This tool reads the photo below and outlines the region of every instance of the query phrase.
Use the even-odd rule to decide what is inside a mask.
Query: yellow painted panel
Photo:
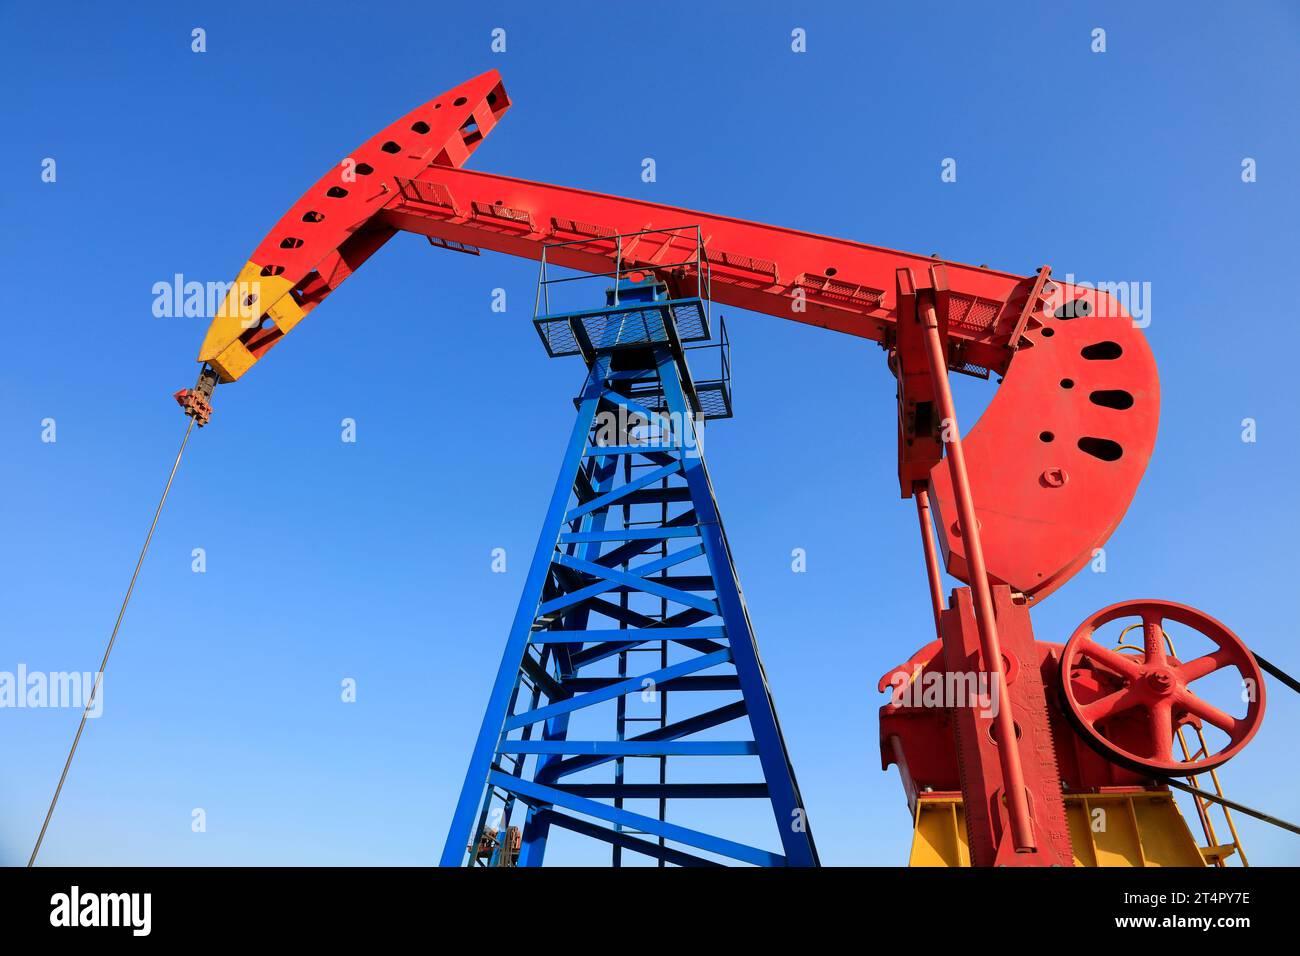
[[[909,865],[920,867],[946,867],[970,865],[964,816],[961,799],[948,798],[922,799],[918,803],[916,824]]]
[[[256,359],[242,343],[236,341],[231,343],[217,355],[207,361],[220,373],[222,382],[229,382],[237,379],[255,363]]]
[[[278,305],[280,300],[287,296],[292,284],[282,277],[261,275],[261,267],[250,260],[240,271],[234,283],[208,328],[197,361],[215,363],[214,359],[223,354],[246,330],[254,325],[259,317]],[[300,310],[297,318],[292,320],[290,327],[303,317]],[[256,360],[249,354],[249,366]],[[285,311],[286,316],[292,315],[291,311]],[[255,297],[247,305],[250,296]],[[298,310],[295,302],[292,310]],[[239,374],[248,369],[246,365]]]
[[[278,299],[270,309],[269,314],[277,327],[282,333],[287,333],[302,320],[305,314],[291,295],[284,295]]]
[[[1080,799],[1066,799],[1066,814],[1075,867],[1097,867],[1097,855],[1091,836],[1089,811]]]
[[[1134,798],[1134,809],[1142,837],[1147,866],[1182,866],[1186,867],[1205,866],[1205,861],[1172,796],[1154,794],[1149,796]]]
[[[1140,867],[1144,865],[1142,845],[1137,822],[1133,816],[1131,802],[1125,800],[1083,798],[1067,801],[1067,813],[1082,814],[1092,842],[1096,867]]]
[[[1161,792],[1142,791],[1123,793],[1066,795],[1066,810],[1076,866],[1110,867],[1204,866],[1206,861],[1171,795]],[[910,866],[970,866],[962,799],[949,796],[921,797],[918,802],[914,838],[909,862]]]

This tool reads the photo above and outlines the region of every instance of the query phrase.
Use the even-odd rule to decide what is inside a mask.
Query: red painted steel
[[[342,180],[339,167],[332,170],[297,201],[254,251],[250,259],[296,283],[313,280],[301,288],[304,297],[319,299],[337,284],[329,280],[334,267],[348,259],[346,248],[366,223],[395,202],[397,179],[414,176],[430,166],[455,167],[467,161],[511,105],[497,71],[489,71],[425,103],[384,128],[347,156],[355,162],[356,179]]]
[[[937,259],[679,207],[475,171],[441,168],[424,170],[414,181],[399,182],[399,194],[381,216],[385,222],[404,230],[530,259],[539,259],[543,244],[578,241],[574,246],[548,251],[548,262],[588,272],[608,272],[614,256],[614,237],[644,230],[699,226],[708,255],[714,301],[889,344],[895,324],[893,294],[896,268],[926,269]],[[959,263],[946,264],[969,318],[954,332],[959,357],[976,365],[1004,371],[1013,353],[1007,342],[1032,279]],[[629,267],[684,259],[695,252],[684,235],[668,246],[663,237],[652,237],[623,251]]]
[[[1003,585],[987,594],[990,610],[996,612],[1000,635],[997,672],[990,668],[983,629],[978,624],[980,596],[969,587],[955,590],[950,608],[943,615],[943,659],[945,675],[962,675],[966,680],[951,687],[970,687],[970,678],[985,673],[1002,688],[984,705],[984,701],[952,700],[951,714],[972,865],[1071,866],[1073,861],[1060,777],[1053,746],[1051,726],[1040,672],[1033,666],[1036,650],[1027,606]],[[1018,811],[1024,814],[1024,833],[1018,832],[1016,786],[1021,798]],[[1008,771],[1008,755],[1015,755],[1014,776]]]
[[[1062,793],[1103,792],[1152,788],[1152,774],[1185,776],[1217,767],[1244,748],[1259,727],[1265,707],[1262,673],[1243,643],[1222,624],[1199,610],[1171,602],[1149,600],[1118,603],[1089,616],[1066,644],[1038,641],[1029,651],[1022,638],[1029,633],[1029,610],[1002,586],[994,586],[996,609],[1003,631],[1011,700],[1023,752],[1030,764],[1053,758]],[[971,599],[958,591],[955,609],[944,611],[944,639],[929,642],[904,663],[882,675],[877,689],[894,692],[878,714],[883,768],[897,764],[911,809],[917,792],[958,794],[982,807],[1001,785],[987,754],[969,752],[986,744],[988,720],[924,698],[922,690],[981,666],[969,656],[980,652]],[[1163,653],[1163,663],[1146,666],[1146,654],[1122,654],[1093,642],[1092,634],[1106,624],[1144,616],[1144,648],[1165,619],[1179,622],[1208,636],[1219,648],[1214,652],[1184,663]],[[1161,753],[1171,758],[1178,724],[1202,721],[1228,729],[1230,743],[1206,758],[1186,762],[1152,758],[1153,701],[1163,698],[1175,701],[1167,738],[1161,722]],[[1239,719],[1188,692],[1164,694],[1149,678],[1167,672],[1178,689],[1224,668],[1236,668],[1243,685],[1257,695]],[[988,861],[1004,851],[994,799],[989,813],[967,824],[973,860]],[[1036,824],[1043,833],[1038,813],[1045,801],[1055,804],[1048,763],[1029,772]],[[1043,695],[1016,692],[1026,666],[1035,667]],[[1100,721],[1087,707],[1109,698],[1110,721]],[[1034,701],[1045,703],[1050,736],[1043,736]],[[1133,707],[1115,711],[1116,693],[1132,693]],[[949,655],[948,644],[967,648],[966,657]],[[1149,690],[1132,678],[1145,667]]]
[[[994,579],[1041,600],[1089,563],[1123,517],[1153,452],[1159,416],[1159,386],[1154,357],[1126,311],[1112,298],[1087,290],[1071,290],[1068,308],[1056,309],[1024,337],[1034,344],[1018,353],[992,401],[965,439],[971,484],[988,544],[987,562]],[[946,564],[953,575],[967,581],[965,547],[954,526],[958,514],[949,475],[937,468],[930,473],[930,488]],[[1068,315],[1075,310],[1091,314],[1074,318],[1056,318],[1058,310]]]
[[[256,306],[256,321],[246,321],[229,298],[212,323],[198,359],[218,366],[223,381],[231,381],[262,356],[397,232],[376,217],[396,199],[398,179],[413,176],[430,166],[452,166],[464,163],[511,105],[496,70],[479,75],[416,108],[370,138],[329,171],[293,205],[254,250],[238,281],[257,288],[245,306]],[[223,367],[220,353],[236,340],[248,351],[229,367]]]
[[[999,630],[981,544],[982,536],[970,487],[962,440],[948,380],[948,373],[936,310],[935,290],[930,290],[919,303],[920,321],[923,330],[937,412],[946,447],[946,455],[970,565],[969,581],[974,597],[974,611],[984,669],[988,672],[1002,701],[1009,701]],[[1012,840],[1017,852],[1032,853],[1036,846],[1020,752],[1010,706],[998,708],[994,721],[1001,745],[996,748],[1007,804]]]
[[[890,700],[879,709],[879,735],[883,768],[898,765],[909,797],[913,790],[944,794],[962,793],[962,777],[951,709],[923,700],[921,688],[948,679],[942,641],[937,639],[923,646],[909,660],[882,675],[877,688],[882,692],[892,691]],[[1051,745],[1065,792],[1104,791],[1148,786],[1151,772],[1140,772],[1121,766],[1085,742],[1063,710],[1060,664],[1064,643],[1035,641],[1035,652],[1025,655],[1012,651],[1013,666],[1008,669],[1014,685],[1024,660],[1037,667],[1045,698],[1051,730]],[[972,641],[978,638],[971,618]],[[910,685],[911,694],[900,692]]]
[[[941,616],[944,609],[943,586],[933,534],[932,515],[928,490],[924,487],[918,487],[914,494],[921,534],[924,560],[927,574],[927,581],[934,619],[936,635],[942,633]]]
[[[1163,600],[1140,600],[1117,603],[1094,614],[1081,624],[1063,650],[1062,667],[1065,708],[1084,738],[1109,759],[1141,771],[1183,776],[1215,769],[1239,752],[1257,732],[1264,712],[1265,696],[1262,670],[1242,641],[1222,623],[1194,608]],[[1237,718],[1192,691],[1191,684],[1225,668],[1236,668],[1247,707],[1245,715]],[[1177,728],[1186,724],[1198,726],[1203,722],[1221,730],[1229,739],[1216,751],[1185,762],[1174,758]],[[1183,663],[1168,653],[1163,622],[1169,620],[1192,628],[1209,638],[1218,648],[1211,653]],[[1140,654],[1125,653],[1093,641],[1092,634],[1103,625],[1129,617],[1141,619],[1144,649]]]

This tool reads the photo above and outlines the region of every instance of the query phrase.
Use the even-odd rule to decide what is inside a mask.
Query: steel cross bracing
[[[540,866],[556,827],[608,843],[616,866],[628,850],[673,865],[717,865],[722,861],[764,866],[815,866],[817,855],[776,716],[702,454],[679,358],[671,345],[596,355],[580,398],[577,416],[443,852],[442,865],[498,863],[505,836],[524,814],[517,866]],[[727,808],[740,798],[769,804],[780,848],[762,848],[673,820],[683,802],[709,800]],[[707,783],[677,769],[687,762],[717,771]],[[665,412],[654,412],[640,397],[658,391]]]

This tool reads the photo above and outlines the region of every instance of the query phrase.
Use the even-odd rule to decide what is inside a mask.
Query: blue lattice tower
[[[700,446],[702,419],[730,416],[729,370],[724,355],[720,380],[696,384],[690,375],[683,341],[709,340],[707,301],[670,297],[654,277],[633,282],[616,275],[604,309],[537,317],[536,324],[550,355],[582,354],[589,365],[574,425],[444,849],[441,865],[540,865],[556,829],[608,843],[611,863],[620,865],[629,850],[666,865],[817,865],[817,855],[775,712]],[[750,834],[766,816],[770,847],[753,846]],[[738,822],[746,828],[744,838],[722,832]]]

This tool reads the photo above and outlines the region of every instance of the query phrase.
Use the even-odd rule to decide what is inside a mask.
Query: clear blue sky
[[[500,69],[515,106],[472,160],[475,168],[662,201],[1021,272],[1045,262],[1084,279],[1151,282],[1151,341],[1162,375],[1163,413],[1156,455],[1126,520],[1110,542],[1106,574],[1083,573],[1035,612],[1037,637],[1062,641],[1089,612],[1119,599],[1157,595],[1202,606],[1279,664],[1300,672],[1294,617],[1296,406],[1289,314],[1296,253],[1300,15],[1290,3],[1140,5],[775,3],[530,4],[236,3],[0,5],[0,210],[6,313],[1,390],[0,670],[94,670],[184,422],[169,393],[192,382],[205,319],[153,317],[151,286],[174,276],[228,282],[281,213],[332,164],[395,117],[477,72]],[[104,717],[90,724],[41,858],[46,864],[431,863],[437,856],[559,460],[582,368],[546,359],[529,324],[535,266],[518,260],[457,256],[399,236],[245,379],[219,391],[215,422],[194,438],[108,671]],[[896,497],[893,383],[876,346],[766,317],[730,312],[737,418],[709,431],[710,465],[796,769],[826,863],[904,863],[911,831],[896,773],[879,771],[874,681],[928,639],[931,626],[911,504]],[[0,711],[0,862],[24,863],[78,717],[71,709]],[[1275,687],[1265,728],[1223,775],[1231,797],[1300,819],[1294,696]],[[1243,820],[1254,862],[1300,863],[1300,839]],[[957,397],[969,428],[991,386],[963,381]],[[490,573],[494,547],[508,549],[510,573]],[[339,703],[342,678],[358,680],[358,703]],[[942,158],[958,159],[958,183],[940,183]],[[357,444],[338,440],[342,417],[357,419]],[[492,288],[508,289],[509,312],[490,311]],[[790,52],[792,28],[807,29],[808,53]],[[808,573],[790,572],[793,547],[807,549]],[[1090,53],[1090,31],[1107,29],[1107,53]],[[507,53],[489,51],[492,28],[507,29]],[[193,27],[207,29],[207,53],[190,52]],[[1258,160],[1258,182],[1241,182],[1242,158]],[[644,156],[657,159],[658,182],[640,181]],[[190,572],[194,547],[207,549],[207,573]],[[43,158],[57,159],[57,183],[40,181]],[[1258,420],[1258,442],[1241,442],[1244,417]],[[207,833],[190,832],[194,807],[207,810]],[[57,443],[41,442],[43,418],[57,420]]]

